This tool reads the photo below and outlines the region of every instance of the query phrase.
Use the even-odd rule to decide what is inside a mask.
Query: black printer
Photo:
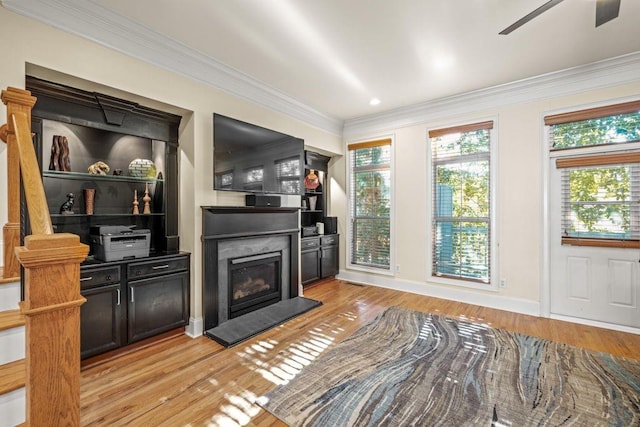
[[[150,242],[150,230],[146,229],[134,230],[134,226],[108,225],[98,225],[90,227],[90,238],[93,254],[96,259],[104,261],[115,261],[122,260],[126,258],[140,258],[149,256]]]

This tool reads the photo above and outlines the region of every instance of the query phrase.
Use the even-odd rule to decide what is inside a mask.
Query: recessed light
[[[372,98],[369,102],[370,105],[373,106],[379,105],[382,102],[377,98]]]

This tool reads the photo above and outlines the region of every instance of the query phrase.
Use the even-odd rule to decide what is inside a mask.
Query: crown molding
[[[343,135],[346,138],[352,138],[362,134],[385,132],[404,127],[436,121],[452,117],[515,104],[574,94],[580,92],[640,81],[640,52],[633,53],[589,64],[500,85],[386,111],[381,113],[345,120]]]
[[[238,97],[286,115],[312,126],[336,135],[342,135],[343,121],[321,112],[261,82],[191,48],[173,39],[140,25],[125,17],[111,11],[92,0],[1,0],[4,8],[62,30],[90,40],[104,46],[199,82],[212,86]]]

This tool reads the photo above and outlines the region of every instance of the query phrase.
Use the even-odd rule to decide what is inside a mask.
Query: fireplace
[[[210,329],[247,315],[265,307],[298,297],[298,253],[299,213],[297,208],[221,207],[203,207],[203,312],[205,332]]]
[[[273,252],[252,256],[234,258],[230,260],[228,266],[228,289],[229,315],[230,319],[269,305],[281,300],[281,252]]]

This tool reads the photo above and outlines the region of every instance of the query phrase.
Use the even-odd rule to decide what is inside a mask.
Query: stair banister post
[[[20,169],[18,152],[14,130],[11,123],[7,123],[6,131],[7,155],[7,222],[3,228],[4,270],[4,277],[20,277],[20,267],[13,250],[20,245]],[[7,109],[7,117],[11,117],[16,113],[23,113],[27,115],[28,123],[31,123],[31,110],[36,101],[29,91],[10,87],[2,91],[1,98]]]
[[[35,101],[28,91],[12,88],[2,91],[2,100],[7,106],[8,125],[3,131],[7,139],[10,160],[9,185],[12,179],[11,173],[20,173],[13,184],[17,190],[22,180],[33,234],[25,237],[23,247],[16,247],[19,240],[19,190],[14,194],[9,190],[9,223],[17,215],[17,238],[15,244],[15,258],[24,268],[24,300],[19,304],[25,317],[26,349],[25,365],[26,369],[26,424],[31,427],[50,426],[80,426],[80,306],[86,301],[80,293],[80,263],[84,261],[89,251],[88,246],[80,243],[79,236],[67,233],[54,234],[30,131],[31,116],[30,111]]]
[[[25,245],[16,249],[17,258],[24,267],[25,299],[20,305],[26,321],[26,424],[33,427],[60,425],[80,426],[80,306],[86,301],[79,292],[80,264],[88,254],[88,246],[80,243],[78,235],[64,233],[46,235],[32,235],[25,237]]]

